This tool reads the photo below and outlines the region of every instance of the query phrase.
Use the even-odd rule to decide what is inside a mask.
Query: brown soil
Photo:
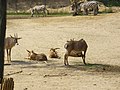
[[[10,65],[5,65],[5,71],[4,76],[7,77],[12,77],[14,78],[15,86],[15,90],[120,90],[120,34],[120,13],[113,13],[111,14],[107,14],[95,16],[80,16],[72,17],[74,16],[58,17],[44,17],[24,19],[8,19],[7,22],[7,31],[6,36],[13,35],[14,33],[18,33],[18,35],[23,38],[19,41],[20,45],[18,46],[16,45],[12,50],[12,64]],[[88,44],[88,49],[86,57],[86,61],[89,65],[84,65],[81,58],[71,57],[69,57],[69,61],[70,65],[69,67],[63,65],[63,56],[65,52],[64,45],[65,44],[67,40],[72,39],[73,37],[76,41],[82,38],[86,40]],[[48,58],[48,62],[47,66],[44,62],[31,61],[24,59],[27,55],[26,49],[33,50],[38,53],[44,53],[48,56],[49,49],[52,48],[56,48],[56,47],[61,49],[57,51],[61,57],[61,59],[54,59]]]

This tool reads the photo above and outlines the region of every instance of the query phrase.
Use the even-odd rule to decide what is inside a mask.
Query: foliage
[[[95,0],[98,1],[102,2],[106,5],[105,6],[109,7],[114,6],[120,6],[120,0]]]
[[[31,17],[30,13],[24,13],[20,12],[22,13],[18,13],[10,12],[12,13],[7,13],[7,18],[19,19],[30,18]],[[47,14],[47,17],[51,17],[64,16],[70,16],[71,14],[72,13],[65,12],[61,12],[53,11],[55,12],[51,12],[48,16]],[[43,15],[41,14],[39,14],[39,17],[43,17]],[[36,17],[35,15],[34,17]]]
[[[101,13],[113,13],[112,7],[108,7],[108,9],[104,9],[106,10]]]

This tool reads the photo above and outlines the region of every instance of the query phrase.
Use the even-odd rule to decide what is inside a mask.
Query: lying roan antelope
[[[73,39],[69,40],[71,41],[67,41],[67,42],[64,46],[64,47],[66,50],[66,52],[64,56],[64,63],[65,65],[69,65],[68,60],[68,56],[77,57],[82,57],[84,63],[86,66],[85,57],[88,46],[85,40],[83,39],[78,40],[80,41],[76,41]]]
[[[28,54],[28,57],[26,59],[39,61],[47,61],[47,56],[44,54],[43,53],[39,54],[35,53],[32,49],[32,51],[27,50]]]
[[[22,38],[18,38],[18,35],[16,34],[14,34],[14,37],[10,35],[10,37],[5,38],[5,47],[7,54],[7,59],[8,63],[11,63],[11,50],[15,45],[15,44],[19,45],[18,40]]]
[[[49,57],[52,58],[60,58],[58,55],[57,51],[56,50],[61,48],[51,48],[49,52]]]

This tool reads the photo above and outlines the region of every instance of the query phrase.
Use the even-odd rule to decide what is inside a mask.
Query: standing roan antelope
[[[38,54],[33,51],[34,50],[31,51],[27,50],[28,54],[28,57],[26,59],[39,61],[47,61],[47,57],[44,53]]]
[[[49,57],[52,58],[59,58],[60,59],[60,57],[58,55],[57,51],[56,50],[61,48],[51,48],[49,52]]]
[[[19,45],[18,40],[22,38],[18,38],[18,35],[16,34],[14,34],[14,37],[10,35],[10,37],[5,38],[5,47],[7,54],[7,59],[8,63],[11,63],[11,50],[15,45],[15,44]]]
[[[82,57],[84,63],[86,66],[85,57],[88,46],[85,40],[83,39],[78,40],[80,41],[76,41],[73,39],[74,40],[70,39],[72,40],[68,41],[67,42],[64,46],[64,47],[66,50],[66,52],[64,56],[64,63],[65,65],[69,65],[68,60],[68,56],[77,57]]]

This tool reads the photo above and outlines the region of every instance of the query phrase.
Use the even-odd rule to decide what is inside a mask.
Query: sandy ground
[[[5,69],[4,77],[12,77],[14,78],[15,86],[15,90],[120,90],[120,34],[120,13],[113,13],[111,14],[107,14],[95,16],[80,16],[72,17],[74,16],[58,17],[44,17],[24,19],[8,19],[7,22],[7,29],[6,36],[13,35],[16,33],[22,38],[19,42],[19,46],[16,45],[12,50],[12,64],[10,65],[5,65],[4,69]],[[73,37],[76,41],[82,38],[85,39],[89,46],[86,57],[86,61],[89,65],[84,65],[81,58],[69,57],[69,61],[70,65],[69,67],[63,65],[63,56],[65,52],[64,45],[65,44],[67,40],[72,39]],[[27,56],[27,54],[26,49],[33,50],[38,53],[44,53],[48,56],[49,48],[53,48],[57,47],[61,49],[57,51],[61,57],[61,59],[52,59],[48,57],[48,65],[42,62],[32,61],[30,61],[23,58]]]

